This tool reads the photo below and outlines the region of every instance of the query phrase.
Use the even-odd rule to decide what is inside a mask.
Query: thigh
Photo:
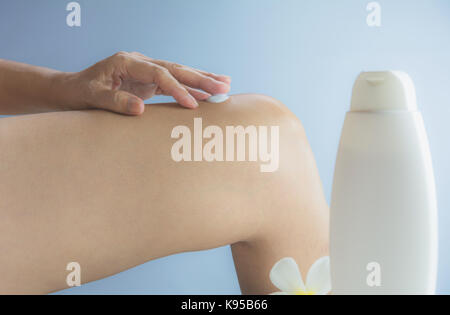
[[[0,292],[46,292],[64,288],[67,262],[79,262],[83,269],[83,281],[95,280],[118,272],[155,258],[185,251],[208,249],[245,240],[253,236],[267,202],[261,196],[269,192],[271,177],[260,173],[258,163],[188,162],[175,162],[170,154],[176,140],[171,137],[176,126],[189,127],[194,137],[194,118],[202,118],[204,124],[220,126],[266,122],[267,116],[257,112],[249,116],[255,105],[264,106],[261,101],[243,97],[233,97],[227,104],[205,104],[197,111],[185,110],[174,104],[150,105],[142,117],[126,117],[102,111],[68,112],[23,116],[1,119],[0,124],[0,247],[6,255],[0,255]]]

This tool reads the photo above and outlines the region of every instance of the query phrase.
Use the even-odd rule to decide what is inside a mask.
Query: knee
[[[267,259],[266,264],[263,269],[267,273],[276,261],[284,257],[292,257],[296,258],[302,270],[306,271],[315,259],[328,254],[328,208],[313,153],[309,144],[303,127],[299,119],[285,106],[277,100],[265,96],[253,95],[233,97],[229,106],[233,121],[238,121],[243,125],[279,126],[279,166],[277,170],[271,173],[259,173],[253,172],[245,177],[248,184],[244,192],[250,191],[251,201],[244,205],[252,214],[251,234],[232,248],[243,257],[252,256],[255,252],[249,249],[260,250]]]
[[[247,94],[245,95],[237,95],[230,97],[229,101],[224,106],[224,110],[229,113],[229,117],[235,122],[239,121],[244,124],[265,125],[274,125],[278,126],[285,131],[286,135],[294,133],[298,137],[305,138],[304,130],[300,121],[283,103],[276,99],[268,96],[256,94]]]
[[[267,144],[272,150],[277,150],[276,155],[272,151],[272,157],[278,159],[278,165],[273,172],[263,173],[253,173],[252,178],[253,185],[257,185],[262,203],[256,203],[258,213],[262,213],[265,219],[263,224],[266,227],[259,231],[266,234],[271,229],[275,234],[281,231],[288,225],[298,226],[302,220],[319,220],[321,225],[326,222],[328,208],[322,190],[322,186],[312,150],[310,146],[303,126],[298,118],[284,105],[278,100],[263,95],[240,95],[231,97],[230,102],[225,105],[227,114],[225,119],[246,126],[253,125],[258,126],[277,127],[279,131],[278,139],[270,139]],[[279,144],[274,147],[276,140]]]
[[[276,149],[279,160],[279,167],[273,172],[272,177],[279,177],[284,180],[288,180],[293,176],[299,175],[305,167],[315,167],[314,159],[312,153],[305,131],[301,122],[283,103],[276,99],[262,95],[239,95],[231,97],[229,104],[225,104],[227,114],[225,120],[245,126],[250,126],[265,127],[268,133],[268,137],[267,146],[271,147],[272,151]],[[275,128],[278,132],[272,134],[272,128]],[[277,137],[272,140],[272,136]],[[264,144],[264,141],[258,144]]]

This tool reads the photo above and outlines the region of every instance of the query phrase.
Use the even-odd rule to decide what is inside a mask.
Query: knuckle
[[[141,53],[136,51],[134,51],[129,54],[136,57],[148,58],[148,57]]]
[[[122,52],[119,52],[113,55],[113,59],[117,62],[124,62],[129,58],[128,53],[124,52],[120,51]]]
[[[115,93],[113,96],[113,101],[115,104],[119,104],[120,102],[120,93]]]
[[[165,76],[169,75],[169,70],[167,68],[159,66],[155,66],[155,72],[157,76],[161,78],[161,77],[165,77]]]
[[[115,93],[114,98],[114,103],[117,104],[120,108],[120,106],[124,106],[126,104],[124,104],[125,99],[124,95],[121,94],[123,93]]]
[[[183,65],[176,63],[170,63],[170,68],[174,71],[181,70],[179,69],[184,69],[185,67]]]

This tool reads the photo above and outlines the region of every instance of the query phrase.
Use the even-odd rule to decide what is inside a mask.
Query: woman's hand
[[[187,108],[194,108],[198,106],[197,100],[204,100],[215,94],[229,93],[231,80],[228,76],[213,74],[170,62],[153,59],[139,53],[132,53],[120,52],[79,73],[72,74],[82,94],[81,99],[86,107],[105,109],[124,114],[133,115],[143,114],[144,108],[144,100],[160,94],[171,96],[181,105]]]
[[[189,108],[196,108],[199,100],[204,100],[212,95],[229,93],[231,80],[228,76],[213,74],[166,61],[152,59],[139,53],[132,53],[120,52],[78,73],[67,73],[45,68],[0,59],[0,115],[22,114],[66,110],[74,110],[98,108],[129,115],[141,115],[144,110],[144,100],[159,94],[171,96],[182,106]]]

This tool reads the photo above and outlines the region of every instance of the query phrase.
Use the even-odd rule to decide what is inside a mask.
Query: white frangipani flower
[[[296,261],[292,258],[284,258],[274,265],[270,273],[270,278],[272,282],[281,292],[274,293],[274,295],[326,295],[331,292],[330,257],[323,257],[316,261],[311,267],[307,275],[306,284],[304,283]]]

